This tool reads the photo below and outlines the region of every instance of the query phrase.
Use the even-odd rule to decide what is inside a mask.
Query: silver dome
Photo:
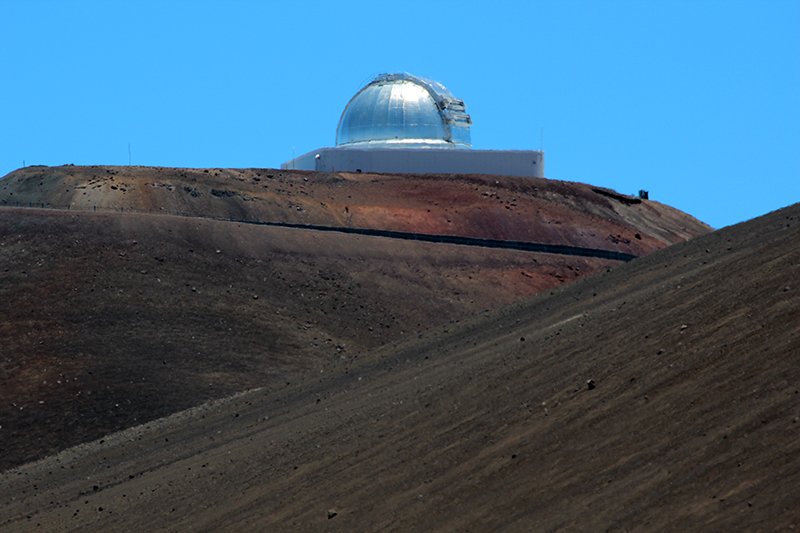
[[[401,73],[381,74],[357,93],[346,106],[338,124],[336,146],[413,146],[470,147],[470,116],[466,114],[464,102],[456,98],[442,85],[437,82]]]

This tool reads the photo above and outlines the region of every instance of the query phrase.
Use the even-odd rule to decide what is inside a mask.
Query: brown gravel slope
[[[7,472],[0,477],[0,528],[4,531],[151,531],[155,530],[338,531],[786,531],[800,527],[800,257],[800,204],[670,247],[605,272],[470,318],[394,342],[350,360],[327,361],[301,381],[263,388],[126,431]]]
[[[0,470],[117,430],[244,389],[285,381],[325,360],[346,358],[409,334],[528,296],[615,265],[603,260],[436,245],[253,226],[199,218],[206,217],[360,227],[568,244],[643,254],[711,229],[673,208],[576,183],[492,176],[406,176],[296,172],[261,169],[234,170],[80,166],[20,168],[0,180],[0,241],[0,441]]]
[[[615,265],[613,261],[443,245],[168,216],[73,212],[0,207],[0,450],[0,470],[118,430],[245,389],[284,382],[327,361],[352,359],[363,351],[445,322],[485,310]]]
[[[0,180],[0,205],[37,205],[84,210],[120,210],[169,213],[179,212],[214,217],[355,227],[561,244],[606,249],[640,255],[710,231],[710,227],[684,213],[654,201],[642,200],[585,184],[542,179],[476,175],[397,175],[306,172],[265,169],[191,169],[148,167],[61,167],[27,167],[13,172]]]

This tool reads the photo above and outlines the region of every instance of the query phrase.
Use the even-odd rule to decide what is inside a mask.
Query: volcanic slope
[[[615,266],[615,261],[426,243],[169,216],[73,212],[0,207],[0,450],[0,470],[106,434],[245,389],[291,381],[298,372],[318,373],[322,363],[352,359],[362,352],[412,333],[509,302],[591,272]]]
[[[529,239],[643,254],[711,229],[689,216],[666,206],[575,183],[488,176],[400,176],[243,170],[63,166],[23,168],[0,179],[0,283],[0,449],[0,470],[115,431],[245,389],[290,381],[325,362],[355,358],[363,350],[542,291],[618,264],[609,260],[432,244],[235,223],[233,219],[444,233],[485,238]],[[16,205],[45,205],[60,210],[9,206]]]
[[[542,179],[477,175],[395,175],[348,173],[324,173],[263,169],[192,169],[149,167],[25,167],[0,179],[0,205],[41,205],[63,209],[177,213],[217,218],[376,229],[558,244],[614,250],[639,256],[712,230],[709,226],[686,214],[658,202],[636,198],[586,184]]]
[[[0,527],[4,531],[190,530],[327,531],[788,531],[800,525],[800,204],[705,235],[521,301],[391,343],[349,360],[330,361],[301,381],[250,391],[64,451],[56,456],[4,472],[0,478]]]

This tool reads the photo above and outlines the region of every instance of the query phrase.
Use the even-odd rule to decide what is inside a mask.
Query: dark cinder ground
[[[262,379],[259,388],[171,415],[9,470],[0,475],[0,531],[175,530],[340,531],[790,531],[800,526],[800,250],[800,206],[796,205],[751,221],[713,232],[504,305],[448,319],[438,327],[413,329],[408,315],[398,318],[399,335],[360,346],[357,355],[336,351],[282,366],[303,369]],[[180,316],[202,292],[199,273],[213,271],[216,240],[206,250],[187,239],[183,258],[202,251],[207,267],[176,269],[174,273],[198,273],[184,294],[175,281],[163,305],[163,321]],[[147,270],[135,252],[112,249],[107,253],[137,269]],[[104,226],[153,223],[147,217],[115,218]],[[380,254],[365,240],[342,251]],[[190,349],[213,347],[220,332],[208,334]],[[248,302],[257,301],[236,278],[230,286]],[[369,327],[357,326],[349,314],[347,328],[363,327],[353,338],[369,339]],[[209,319],[198,319],[197,332],[217,328]],[[202,236],[221,232],[221,242],[231,242],[232,233],[205,229]],[[416,308],[413,295],[397,309]],[[193,367],[187,348],[182,373]],[[312,246],[289,238],[282,246]],[[51,311],[55,322],[67,313]]]
[[[0,390],[0,468],[6,468],[109,433],[248,388],[287,382],[326,362],[352,360],[366,349],[508,302],[617,263],[611,261],[469,248],[163,216],[53,212],[25,209],[0,210],[0,338],[0,377],[4,386]]]
[[[454,234],[570,244],[643,254],[711,229],[694,218],[656,202],[642,201],[583,184],[493,176],[409,176],[292,172],[264,169],[184,169],[141,167],[68,166],[20,168],[0,181],[0,269],[0,469],[8,468],[122,429],[246,389],[290,381],[325,362],[351,360],[364,350],[528,296],[616,265],[615,261],[421,243],[233,223],[237,219]]]

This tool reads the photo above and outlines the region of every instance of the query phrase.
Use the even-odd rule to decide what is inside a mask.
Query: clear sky
[[[474,149],[539,149],[544,144],[547,177],[608,187],[627,194],[647,189],[652,199],[674,206],[718,228],[800,201],[800,0],[717,1],[511,1],[507,2],[327,1],[88,1],[0,0],[0,177],[24,165],[133,165],[224,168],[271,167],[323,146],[333,146],[339,117],[350,98],[376,74],[400,70],[439,81],[465,102],[471,118]]]

